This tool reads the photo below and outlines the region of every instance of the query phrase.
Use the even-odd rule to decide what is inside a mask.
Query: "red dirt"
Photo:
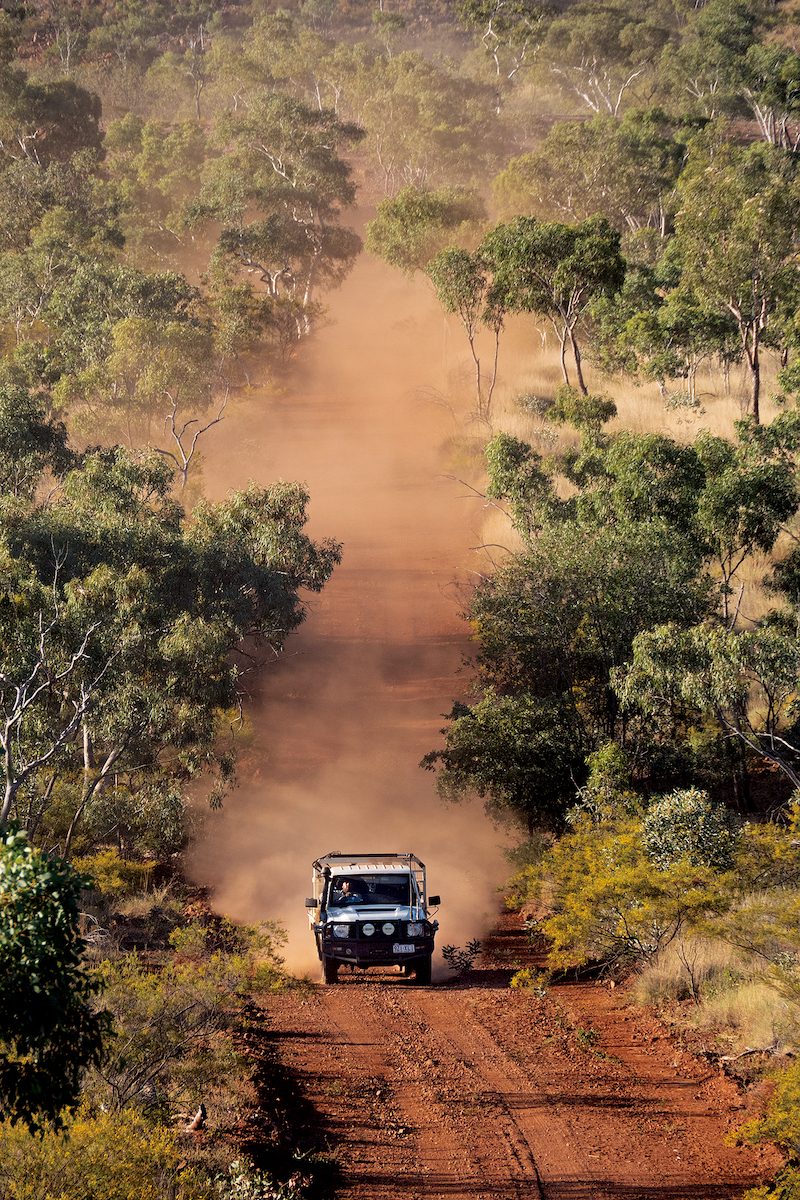
[[[487,570],[484,543],[507,542],[472,489],[453,484],[471,436],[485,433],[457,415],[447,371],[466,351],[420,283],[409,285],[380,264],[363,259],[335,301],[336,325],[322,331],[301,394],[251,394],[207,450],[209,475],[220,489],[279,477],[308,479],[313,501],[311,532],[345,540],[345,561],[321,598],[313,598],[311,618],[279,663],[262,677],[262,705],[253,718],[250,777],[206,824],[206,838],[195,848],[194,873],[214,893],[215,907],[239,920],[279,919],[287,925],[291,966],[301,974],[314,951],[301,898],[313,858],[334,848],[413,850],[430,866],[429,887],[444,897],[439,941],[459,944],[492,924],[496,891],[507,867],[480,807],[441,809],[430,776],[415,765],[441,738],[442,715],[468,687],[468,674],[456,675],[461,656],[471,651],[454,577],[463,583]],[[292,1135],[332,1156],[328,1191],[341,1200],[453,1197],[543,1197],[547,1200],[728,1200],[772,1173],[778,1164],[770,1152],[725,1147],[723,1135],[742,1118],[744,1101],[734,1082],[672,1043],[657,1020],[630,1007],[621,993],[590,985],[556,987],[544,998],[508,986],[515,965],[527,962],[525,941],[507,917],[476,968],[460,983],[418,988],[396,975],[353,975],[333,987],[269,999],[267,1008],[273,1056],[272,1078],[297,1092]],[[268,1096],[253,1125],[257,1143],[271,1120]],[[518,369],[533,374],[529,353]]]
[[[540,1197],[544,1200],[729,1200],[773,1174],[780,1163],[775,1151],[725,1146],[724,1134],[743,1119],[746,1102],[734,1081],[675,1044],[658,1019],[629,1004],[623,994],[593,983],[553,987],[545,997],[507,986],[512,972],[496,954],[498,941],[521,962],[525,953],[517,918],[507,917],[486,955],[461,983],[419,988],[395,975],[356,973],[309,996],[287,995],[270,1003],[270,1022],[276,1056],[303,1097],[311,1139],[326,1146],[337,1167],[332,1192],[339,1199]]]

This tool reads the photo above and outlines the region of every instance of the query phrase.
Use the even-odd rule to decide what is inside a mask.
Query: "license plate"
[[[401,943],[395,943],[393,946],[393,953],[397,954],[414,952],[415,948],[415,944]]]

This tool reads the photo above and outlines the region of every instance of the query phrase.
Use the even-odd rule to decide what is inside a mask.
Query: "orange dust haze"
[[[209,820],[202,841],[193,850],[190,869],[195,879],[211,886],[215,908],[239,921],[279,920],[289,931],[287,962],[296,971],[316,971],[317,961],[303,901],[310,892],[311,861],[326,852],[414,852],[427,864],[429,892],[441,894],[439,946],[481,936],[497,910],[496,888],[504,880],[503,838],[485,817],[480,803],[445,807],[435,794],[433,774],[418,767],[421,756],[441,744],[442,716],[466,693],[469,673],[457,674],[470,645],[458,598],[483,565],[478,545],[485,502],[448,477],[457,440],[480,432],[456,420],[447,394],[447,371],[467,348],[446,325],[436,298],[424,280],[412,282],[364,253],[344,287],[329,297],[331,322],[317,333],[305,365],[292,376],[293,392],[279,396],[256,389],[227,417],[219,437],[203,446],[214,495],[253,480],[264,485],[279,478],[307,481],[311,496],[309,531],[315,537],[331,536],[344,542],[344,560],[321,596],[308,598],[309,619],[261,679],[261,694],[252,715],[256,744],[243,749],[239,787]]]

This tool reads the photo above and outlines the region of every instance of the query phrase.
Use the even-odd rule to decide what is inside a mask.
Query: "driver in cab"
[[[360,903],[363,899],[362,893],[358,890],[360,881],[345,878],[340,881],[338,879],[334,885],[333,896],[333,905],[345,905],[351,903]]]

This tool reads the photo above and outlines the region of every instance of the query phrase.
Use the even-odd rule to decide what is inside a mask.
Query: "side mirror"
[[[440,896],[437,895],[433,896],[428,896],[428,905],[435,907],[440,906],[441,902]]]
[[[319,906],[319,902],[316,898],[313,897],[305,899],[305,908],[315,908]]]

